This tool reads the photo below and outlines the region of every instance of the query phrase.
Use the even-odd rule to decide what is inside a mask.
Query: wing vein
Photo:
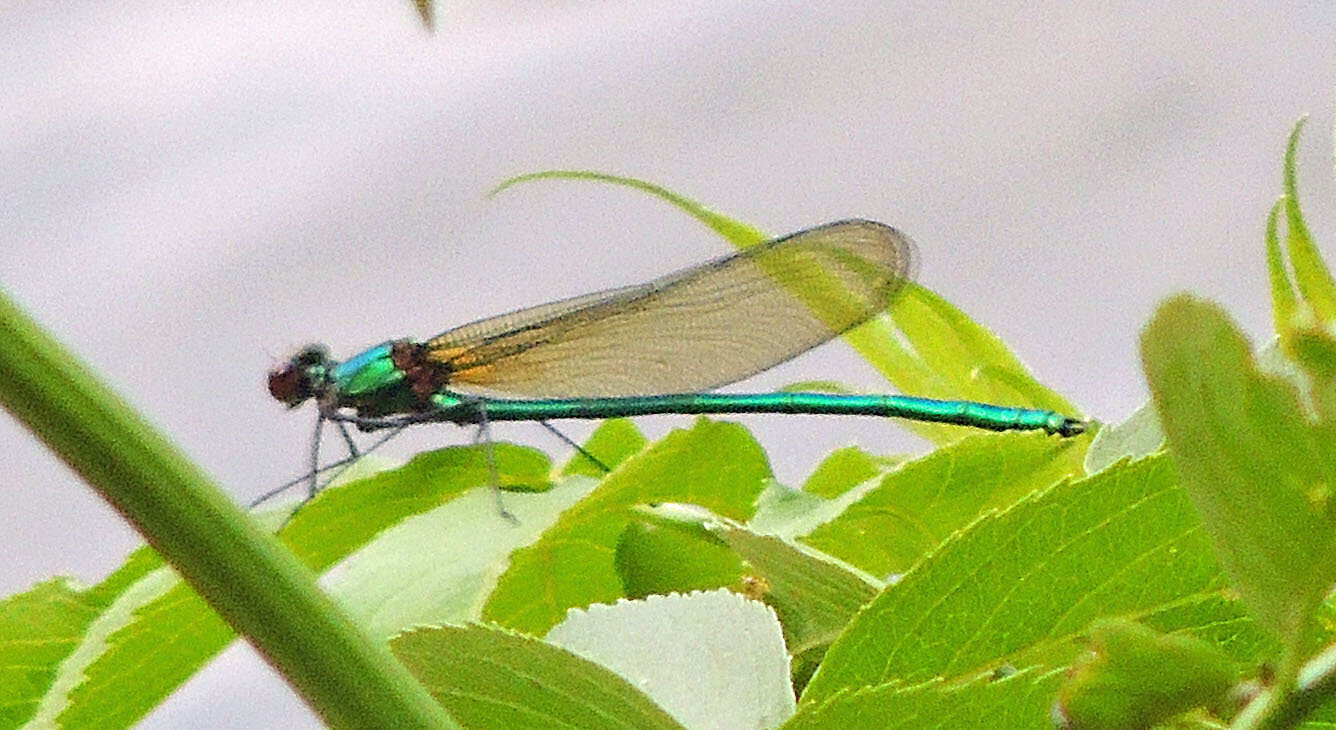
[[[913,271],[913,244],[894,228],[870,221],[850,220],[815,227],[642,284],[603,291],[519,310],[454,328],[427,342],[428,359],[449,370],[449,387],[459,392],[516,397],[601,397],[710,390],[760,372],[831,339],[885,310]]]

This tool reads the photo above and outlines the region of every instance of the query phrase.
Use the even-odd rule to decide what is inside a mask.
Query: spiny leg
[[[606,473],[611,472],[612,469],[591,453],[545,420],[540,420],[538,423],[565,443]]]
[[[349,433],[345,422],[341,420],[336,420],[335,423],[348,449],[350,458],[355,459],[359,458],[361,455],[355,442]]]
[[[324,414],[318,415],[311,447],[311,471],[309,480],[307,501],[314,498],[318,490],[319,456],[320,445],[325,419]]]
[[[490,424],[487,415],[486,402],[478,399],[477,404],[479,416],[479,425],[473,440],[475,445],[482,443],[484,449],[485,457],[490,473],[493,491],[498,511],[503,518],[515,525],[519,525],[519,520],[506,509],[500,487],[500,476],[495,457],[494,445],[490,432]]]
[[[494,443],[490,433],[490,424],[484,399],[470,399],[469,403],[476,409],[478,428],[473,437],[473,444],[483,446],[498,511],[502,517],[513,524],[519,525],[519,519],[505,508],[500,487],[501,481],[495,455]],[[393,429],[391,436],[412,424],[449,420],[456,423],[462,422],[454,419],[442,419],[437,411],[423,411],[416,413],[384,418],[366,418],[341,414],[331,417],[339,421],[353,424],[364,430]]]
[[[320,486],[322,490],[338,478],[351,467],[356,461],[373,452],[402,432],[409,424],[405,423],[391,428],[393,429],[363,450],[357,451],[346,458],[325,467],[325,469],[340,467]]]
[[[374,451],[400,433],[408,424],[404,424],[397,427],[367,448],[351,454],[338,462],[327,467],[335,469],[334,473],[322,483],[317,485],[307,498],[296,505],[279,526],[279,530],[286,526],[305,505],[311,502],[319,491],[325,488],[340,476],[361,458]],[[316,481],[313,475],[312,482]]]
[[[315,493],[319,492],[340,476],[360,458],[375,451],[399,434],[410,423],[398,423],[392,426],[388,425],[384,427],[393,429],[389,433],[381,437],[364,450],[356,446],[341,419],[327,417],[323,420],[332,420],[339,424],[340,431],[349,447],[349,455],[282,484],[264,493],[248,504],[248,509],[252,509],[292,487],[303,482],[311,482],[319,475],[334,470],[338,470],[321,484],[317,484]],[[308,486],[308,497],[303,503],[310,500],[310,490]],[[317,435],[322,424],[318,420]],[[318,449],[313,449],[313,455],[318,454]]]
[[[339,427],[349,447],[349,455],[344,458],[323,466],[318,466],[319,444],[326,416],[318,416],[312,440],[312,469],[302,476],[287,482],[264,493],[248,504],[248,508],[252,509],[289,488],[303,482],[308,482],[308,501],[321,488],[315,483],[318,475],[325,472],[350,463],[360,458],[361,454],[343,425],[339,422]]]
[[[317,416],[311,448],[311,467],[308,479],[308,496],[296,505],[287,515],[280,524],[277,529],[281,531],[295,516],[302,507],[314,498],[318,490],[318,478],[320,471],[319,460],[320,442],[326,418],[323,413]]]
[[[264,493],[248,504],[248,509],[252,509],[292,487],[298,484],[306,482],[310,479],[310,474],[304,474]],[[350,456],[320,467],[319,472],[323,473],[354,461],[358,457]]]

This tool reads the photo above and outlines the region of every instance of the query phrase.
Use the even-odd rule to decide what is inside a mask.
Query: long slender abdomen
[[[483,399],[473,408],[466,399],[450,410],[448,420],[471,422],[481,419],[481,409],[485,408],[488,419],[496,421],[570,419],[595,419],[660,414],[768,413],[858,415],[906,418],[995,430],[1039,430],[1064,435],[1075,435],[1083,430],[1083,423],[1051,411],[997,406],[969,401],[939,400],[899,395],[842,395],[818,393],[777,393],[755,394],[699,393],[580,399]]]

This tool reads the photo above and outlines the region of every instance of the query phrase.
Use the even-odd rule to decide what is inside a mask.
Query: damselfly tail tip
[[[1057,431],[1058,436],[1069,437],[1080,435],[1093,427],[1095,422],[1066,417]]]

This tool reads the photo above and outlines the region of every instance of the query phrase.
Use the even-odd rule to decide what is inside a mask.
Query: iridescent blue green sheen
[[[1038,430],[1067,437],[1084,431],[1084,421],[1049,411],[897,395],[843,395],[820,393],[731,394],[706,392],[766,369],[833,338],[886,310],[913,270],[913,245],[894,228],[867,220],[847,220],[815,227],[642,284],[561,300],[467,324],[427,340],[400,339],[384,342],[339,363],[320,345],[309,346],[269,376],[269,391],[289,407],[314,398],[321,418],[371,430],[433,421],[475,425],[495,421],[539,421],[667,414],[787,413],[894,417],[996,430]]]
[[[492,421],[538,421],[568,419],[600,419],[661,414],[728,414],[751,413],[851,415],[906,418],[921,421],[953,424],[991,430],[1042,430],[1051,434],[1073,436],[1085,430],[1083,422],[1046,410],[1016,408],[959,400],[939,400],[899,395],[853,395],[795,392],[755,394],[703,393],[576,399],[474,399],[444,392],[431,398],[438,410],[434,419],[458,423],[477,423],[484,417]]]

